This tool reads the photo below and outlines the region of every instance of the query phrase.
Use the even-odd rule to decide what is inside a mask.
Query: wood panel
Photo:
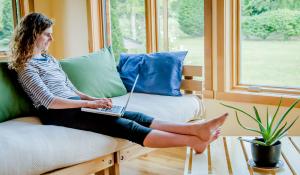
[[[237,138],[238,137],[228,137],[226,138],[226,142],[228,153],[229,159],[230,157],[231,170],[233,174],[237,174],[246,175],[250,174],[251,170],[252,169],[248,169],[247,161],[245,156],[243,153],[243,151],[241,143]]]
[[[103,20],[102,16],[103,17],[102,13],[103,13],[102,5],[102,1],[96,0],[88,0],[86,1],[87,9],[87,17],[88,27],[88,36],[89,52],[92,52],[104,47],[104,37]]]
[[[284,137],[286,138],[281,139],[282,145],[281,144],[282,154],[283,158],[284,156],[285,162],[288,163],[284,166],[288,166],[294,174],[300,174],[300,154],[296,149],[291,141],[288,137]]]
[[[109,154],[109,155],[104,156],[93,160],[76,165],[72,166],[59,170],[54,171],[47,173],[44,174],[46,175],[77,175],[90,174],[98,172],[107,168],[113,165],[114,163],[114,159],[113,154]]]
[[[198,66],[184,65],[183,68],[182,74],[185,76],[197,76],[202,77],[202,72],[203,70],[202,66]]]
[[[299,154],[300,152],[300,137],[298,136],[299,137],[294,137],[290,138],[291,141],[298,152]]]
[[[226,55],[225,54],[225,0],[219,0],[215,2],[217,2],[216,11],[216,18],[217,22],[216,26],[212,26],[215,27],[217,27],[217,52],[217,71],[217,91],[220,92],[224,92],[225,88],[225,59]]]
[[[202,91],[202,82],[197,80],[182,80],[180,89],[184,90],[197,91]]]
[[[143,147],[139,145],[136,145],[132,146],[128,148],[124,149],[120,151],[119,151],[118,155],[119,153],[118,160],[119,158],[118,162],[123,163],[121,162],[127,161],[129,160],[137,157],[148,153],[154,150],[155,149],[147,148]]]
[[[32,12],[34,12],[34,0],[19,0],[20,6],[20,13],[21,17],[22,17]]]
[[[213,56],[212,58],[213,52],[213,40],[212,42],[213,34],[212,25],[213,19],[212,21],[213,16],[212,11],[212,0],[204,0],[204,61],[205,67],[204,65],[205,71],[205,90],[208,91],[213,91]],[[204,96],[207,98],[213,98],[213,95],[205,93]]]
[[[248,161],[252,159],[251,148],[251,144],[243,141],[239,141],[236,136],[228,136],[217,139],[215,142],[211,143],[207,150],[204,154],[198,155],[192,154],[192,156],[189,155],[190,151],[188,150],[187,152],[185,168],[185,175],[191,174],[189,175],[218,174],[222,174],[253,175],[293,175],[300,174],[300,153],[296,148],[300,141],[300,137],[287,137],[282,139],[282,151],[280,159],[285,164],[282,168],[275,170],[268,170],[264,169],[253,168],[249,166]],[[248,139],[252,139],[254,137],[243,137]]]
[[[195,166],[191,165],[193,166],[191,167],[193,172],[200,172],[204,174],[208,174],[208,148],[206,151],[199,156],[194,155],[196,156],[194,160],[196,160],[196,162],[200,162],[193,165]],[[202,163],[203,162],[205,163]]]
[[[183,146],[179,148],[168,148],[158,149],[150,153],[145,156],[140,156],[139,158],[130,160],[125,162],[121,164],[121,175],[183,175],[185,158],[186,154],[186,150]]]
[[[225,175],[229,174],[228,167],[225,150],[224,148],[224,144],[222,136],[221,138],[220,136],[217,140],[210,144],[210,148],[211,166],[211,174],[220,174]]]

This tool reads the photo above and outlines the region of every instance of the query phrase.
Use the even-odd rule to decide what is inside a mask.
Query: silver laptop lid
[[[133,85],[130,93],[126,103],[123,109],[123,111],[125,111],[128,105],[130,99],[133,93],[134,89],[139,77],[139,74],[138,74]]]

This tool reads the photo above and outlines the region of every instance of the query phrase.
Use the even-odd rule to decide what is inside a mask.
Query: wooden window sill
[[[283,106],[290,106],[295,100],[300,98],[300,95],[285,94],[281,93],[261,92],[253,92],[238,90],[230,90],[232,91],[220,92],[215,92],[215,99],[219,100],[232,101],[238,102],[253,103],[271,105],[278,105],[279,102],[281,97],[283,98],[282,105]],[[299,104],[295,107],[300,108],[300,104]]]

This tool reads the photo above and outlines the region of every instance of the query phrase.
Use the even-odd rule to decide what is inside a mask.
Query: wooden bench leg
[[[114,155],[114,165],[110,167],[109,168],[109,174],[112,175],[120,175],[120,152],[115,152]]]
[[[109,174],[112,175],[120,175],[120,164],[119,163],[115,163],[112,167],[109,168]]]
[[[105,169],[101,171],[94,174],[95,175],[109,175],[109,169],[107,169],[109,168]]]

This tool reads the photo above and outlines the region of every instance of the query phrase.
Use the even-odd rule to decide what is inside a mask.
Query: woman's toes
[[[222,115],[221,116],[216,118],[209,121],[207,121],[203,123],[199,123],[195,125],[195,135],[201,139],[201,140],[205,141],[209,141],[214,134],[225,121],[227,117],[228,113],[226,113]]]

